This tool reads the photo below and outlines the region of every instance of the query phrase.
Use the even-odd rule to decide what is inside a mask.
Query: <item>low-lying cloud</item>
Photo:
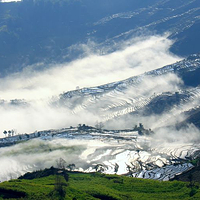
[[[12,74],[0,80],[0,97],[8,102],[12,99],[22,99],[29,104],[26,106],[11,106],[4,103],[0,104],[0,115],[1,117],[0,126],[1,138],[3,130],[16,129],[21,133],[44,129],[55,128],[83,123],[94,124],[100,117],[89,112],[83,112],[73,116],[70,110],[59,107],[54,107],[49,103],[52,101],[52,97],[56,98],[65,91],[74,90],[78,86],[81,88],[95,86],[128,78],[132,76],[138,75],[150,70],[156,69],[163,66],[180,60],[180,58],[170,53],[169,50],[173,42],[165,36],[153,36],[142,38],[138,38],[122,44],[120,50],[104,55],[100,55],[96,53],[91,53],[88,46],[85,46],[87,53],[86,57],[64,64],[51,65],[47,69],[40,71],[34,71],[34,66],[28,67],[21,72],[20,73]],[[166,88],[169,82],[165,82]]]
[[[107,93],[92,96],[86,95],[67,99],[64,106],[58,103],[59,95],[65,91],[73,90],[78,86],[81,88],[95,86],[125,79],[163,66],[180,60],[180,58],[170,53],[169,49],[173,42],[165,36],[153,36],[146,38],[138,38],[122,44],[120,50],[104,55],[100,55],[97,53],[92,53],[89,46],[83,45],[86,51],[85,57],[66,64],[51,65],[48,69],[40,71],[33,69],[41,64],[29,66],[20,73],[13,74],[0,80],[0,97],[5,100],[0,101],[0,137],[3,137],[3,130],[17,129],[17,133],[28,133],[45,129],[60,128],[72,126],[82,123],[93,125],[98,121],[102,121],[105,117],[122,110],[122,114],[125,114],[125,118],[118,118],[117,113],[113,118],[114,120],[107,121],[106,128],[111,128],[120,129],[133,127],[140,122],[144,124],[145,128],[151,128],[155,129],[155,134],[149,137],[141,136],[134,140],[124,140],[119,143],[118,139],[111,138],[95,139],[69,140],[71,139],[55,139],[43,141],[36,139],[10,147],[1,148],[0,155],[0,181],[15,178],[28,171],[32,171],[52,166],[56,166],[56,159],[61,157],[65,159],[68,164],[75,163],[78,169],[91,169],[96,163],[108,163],[113,170],[117,162],[120,166],[120,169],[127,170],[127,163],[132,164],[135,162],[135,166],[144,161],[153,162],[157,165],[157,158],[161,160],[160,165],[169,164],[167,159],[171,156],[171,152],[179,156],[193,148],[193,142],[200,141],[200,132],[195,126],[191,125],[181,130],[177,130],[171,126],[176,122],[183,120],[184,116],[180,114],[198,105],[199,105],[199,98],[189,100],[180,106],[175,106],[161,114],[143,115],[139,113],[136,115],[126,115],[129,112],[130,113],[135,109],[144,105],[157,95],[169,91],[174,94],[180,89],[183,83],[181,79],[174,74],[170,73],[155,77],[151,76],[144,76],[135,84],[128,85],[128,81],[115,90],[108,91]],[[13,99],[23,99],[20,101],[9,101]],[[177,148],[179,148],[180,153],[177,153]]]
[[[36,99],[47,98],[62,93],[63,91],[74,90],[77,86],[81,87],[88,87],[95,86],[128,78],[128,77],[138,75],[151,70],[159,68],[165,65],[173,63],[181,59],[169,52],[169,49],[173,42],[164,36],[153,36],[151,37],[134,40],[132,45],[126,43],[122,45],[121,50],[105,55],[98,55],[94,53],[88,54],[85,58],[79,59],[69,63],[58,65],[49,66],[50,69],[47,69],[43,71],[35,71],[30,68],[26,68],[23,72],[11,75],[0,80],[0,96],[4,99]]]

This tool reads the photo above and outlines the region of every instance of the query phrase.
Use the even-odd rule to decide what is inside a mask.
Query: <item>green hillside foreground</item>
[[[41,200],[46,200],[50,199],[55,200],[93,200],[97,199],[108,200],[132,200],[137,199],[141,200],[162,199],[170,200],[181,199],[200,199],[200,191],[199,186],[197,183],[190,185],[190,183],[175,181],[164,182],[151,180],[140,179],[114,175],[108,175],[97,173],[89,173],[71,172],[65,171],[65,172],[57,170],[53,175],[47,170],[27,174],[20,179],[12,180],[0,183],[0,199],[10,199]]]

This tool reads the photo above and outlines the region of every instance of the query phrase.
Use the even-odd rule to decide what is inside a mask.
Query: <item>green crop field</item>
[[[38,173],[31,177],[31,173],[29,174],[28,179],[20,179],[7,181],[0,184],[0,199],[10,199],[41,200],[39,199],[45,200],[49,199],[56,200],[60,200],[64,199],[68,200],[90,200],[94,199],[111,200],[129,200],[136,199],[141,200],[162,199],[171,200],[179,199],[183,200],[194,199],[200,199],[200,191],[199,187],[197,183],[191,185],[188,183],[178,181],[160,182],[162,181],[147,180],[128,177],[113,175],[107,175],[96,173],[90,173],[90,174],[74,172],[66,172],[68,178],[61,173],[60,175],[56,174],[47,176],[43,174],[40,178],[33,178],[38,177]]]

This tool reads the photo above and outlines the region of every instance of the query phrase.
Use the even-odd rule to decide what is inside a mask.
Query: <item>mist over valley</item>
[[[15,179],[27,172],[31,172],[57,165],[57,160],[61,158],[65,160],[67,164],[73,164],[73,170],[81,172],[96,172],[122,175],[140,178],[168,181],[195,168],[194,161],[199,160],[200,122],[200,40],[199,36],[200,4],[198,0],[181,1],[163,0],[144,1],[118,0],[102,1],[82,0],[76,1],[70,0],[56,1],[52,0],[38,1],[27,0],[19,1],[2,1],[0,3],[0,182]]]

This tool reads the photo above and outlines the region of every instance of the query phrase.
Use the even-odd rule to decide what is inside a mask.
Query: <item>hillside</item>
[[[0,199],[48,200],[125,200],[200,199],[200,36],[200,0],[38,0],[0,0],[0,188]]]
[[[76,170],[87,172],[94,172],[94,166],[101,164],[104,173],[114,174],[116,165],[119,169],[117,175],[126,174],[142,178],[161,180],[170,180],[176,175],[184,172],[193,167],[190,161],[196,158],[200,148],[199,115],[200,89],[199,84],[200,54],[194,54],[187,58],[173,64],[162,67],[130,78],[93,87],[86,87],[62,93],[55,98],[48,99],[47,106],[45,101],[29,101],[21,100],[1,101],[2,108],[7,108],[5,115],[9,117],[9,128],[16,118],[12,120],[7,113],[9,108],[11,113],[17,111],[16,116],[24,112],[24,119],[27,119],[27,113],[39,108],[31,117],[29,122],[23,123],[29,126],[33,123],[37,127],[36,131],[17,134],[17,132],[11,137],[12,131],[1,131],[6,133],[4,138],[0,139],[0,147],[8,147],[0,149],[1,163],[10,163],[0,165],[1,172],[0,177],[1,181],[9,180],[11,176],[16,179],[21,175],[29,171],[47,168],[53,165],[58,156],[70,162],[76,164]],[[38,125],[43,125],[40,120],[45,118],[44,113],[48,115],[46,123],[47,129],[41,128],[40,130]],[[55,121],[59,122],[60,128],[50,128]],[[153,131],[156,134],[148,134]],[[12,168],[13,162],[16,167]],[[32,159],[28,160],[31,154]],[[43,106],[38,106],[40,102]],[[3,128],[6,123],[2,123]],[[65,128],[67,123],[69,128]],[[51,115],[51,121],[48,120]],[[58,120],[54,119],[57,118],[62,117]],[[138,130],[138,125],[141,130]]]
[[[156,128],[161,126],[172,125],[183,122],[180,126],[187,125],[187,122],[197,124],[198,126],[198,120],[197,115],[193,117],[189,116],[194,114],[190,111],[193,109],[194,111],[198,110],[199,100],[199,89],[200,79],[199,75],[200,67],[200,54],[195,54],[188,57],[188,58],[164,67],[149,71],[137,76],[133,76],[127,79],[94,87],[86,88],[82,88],[77,90],[69,91],[60,95],[60,100],[54,103],[57,105],[62,106],[71,110],[73,114],[81,113],[83,110],[100,116],[102,121],[108,126],[119,128],[121,126],[130,127],[130,124],[134,121],[141,122],[152,128]],[[149,120],[153,116],[157,117],[155,121]],[[169,113],[172,120],[168,120]],[[116,121],[121,125],[118,127]],[[123,125],[119,122],[123,120]]]
[[[107,175],[96,173],[85,174],[85,173],[72,172],[51,168],[45,170],[27,174],[19,179],[1,183],[0,185],[1,199],[23,199],[30,200],[41,199],[45,200],[49,199],[84,200],[88,199],[95,200],[129,200],[138,199],[142,200],[151,199],[166,199],[170,200],[183,199],[200,199],[200,190],[198,185],[196,184],[192,187],[187,183],[177,181],[169,182],[163,182],[150,180],[146,180],[114,175]]]

